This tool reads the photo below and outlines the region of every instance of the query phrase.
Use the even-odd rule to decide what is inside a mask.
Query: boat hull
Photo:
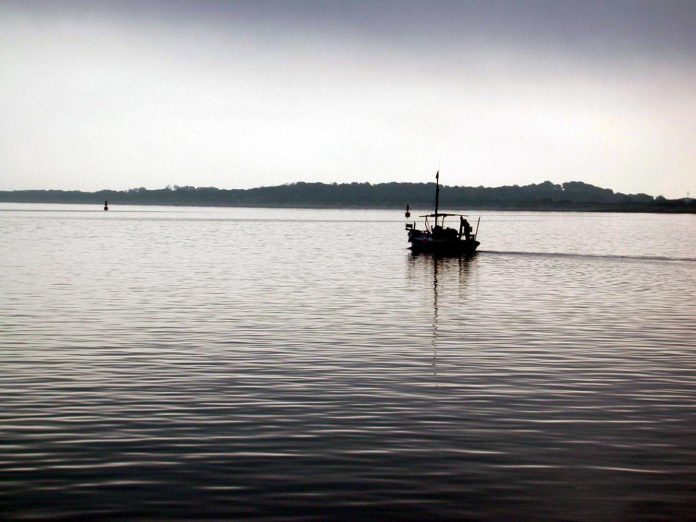
[[[460,255],[470,256],[474,254],[480,243],[474,239],[432,239],[432,237],[410,237],[409,241],[411,244],[411,250],[415,252],[428,252],[441,254]]]

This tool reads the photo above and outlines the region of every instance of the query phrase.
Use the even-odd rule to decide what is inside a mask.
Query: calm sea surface
[[[436,520],[696,520],[696,216],[562,213],[483,213],[480,230],[481,252],[472,260],[411,255],[400,211],[114,207],[108,212],[86,206],[1,204],[0,213],[0,519],[83,519]]]

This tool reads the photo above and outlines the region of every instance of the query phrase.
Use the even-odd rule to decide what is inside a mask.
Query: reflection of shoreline
[[[457,282],[460,289],[468,283],[471,276],[472,269],[476,264],[477,256],[469,257],[436,256],[432,254],[411,252],[409,256],[409,279],[415,279],[415,270],[419,267],[432,273],[432,330],[433,374],[437,379],[437,346],[439,323],[439,305],[438,300],[440,287],[443,283],[453,281],[453,274],[457,273]],[[452,303],[453,306],[462,306],[463,303]]]

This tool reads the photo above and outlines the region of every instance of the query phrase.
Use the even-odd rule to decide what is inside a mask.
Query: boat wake
[[[573,258],[618,260],[625,261],[657,261],[680,262],[696,262],[696,258],[684,257],[650,256],[615,255],[593,254],[566,253],[558,252],[535,252],[513,251],[479,250],[480,254],[527,256],[544,257]]]

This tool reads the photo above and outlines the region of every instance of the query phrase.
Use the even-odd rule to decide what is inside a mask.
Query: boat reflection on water
[[[442,255],[412,251],[408,256],[409,264],[408,277],[412,280],[418,280],[422,287],[426,287],[429,279],[432,290],[430,299],[426,301],[431,307],[431,317],[432,335],[431,339],[433,376],[437,377],[438,340],[440,336],[440,322],[442,313],[448,309],[464,310],[467,305],[469,286],[474,275],[477,260],[477,256],[465,257],[454,255]]]

